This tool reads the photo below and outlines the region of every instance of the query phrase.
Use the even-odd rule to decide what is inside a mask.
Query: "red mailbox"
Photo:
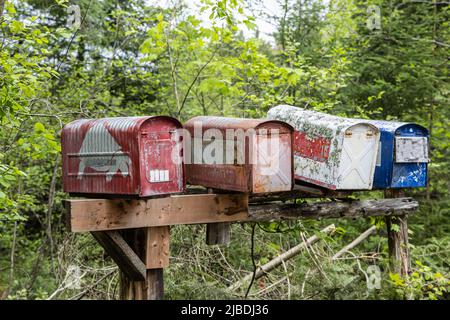
[[[81,194],[125,195],[142,197],[181,192],[185,186],[183,165],[179,158],[180,153],[176,130],[182,126],[178,120],[165,116],[146,116],[144,117],[125,117],[94,119],[80,119],[67,124],[62,131],[62,162],[64,191],[73,194]]]
[[[185,152],[186,176],[188,183],[217,189],[256,193],[274,192],[291,190],[293,185],[293,155],[292,151],[293,129],[289,124],[278,120],[256,119],[243,119],[219,117],[200,116],[190,119],[184,126],[191,139],[185,139],[184,152]]]

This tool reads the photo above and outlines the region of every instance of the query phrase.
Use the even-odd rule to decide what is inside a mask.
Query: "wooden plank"
[[[229,244],[231,231],[230,223],[213,223],[207,224],[206,235],[206,243],[209,245],[225,245]],[[215,190],[211,188],[208,188],[207,191],[208,194],[221,193],[221,190]]]
[[[170,226],[162,226],[160,227],[155,227],[147,228],[146,231],[147,248],[146,251],[146,269],[157,269],[167,267],[169,264],[169,260]]]
[[[247,215],[248,196],[244,194],[202,194],[200,195],[180,195],[154,199],[130,200],[119,199],[115,200],[99,199],[66,200],[65,205],[67,210],[69,227],[72,232],[96,231],[171,225],[237,221],[246,219]]]
[[[101,231],[99,232],[92,232],[93,236],[115,262],[123,273],[132,280],[144,280],[146,277],[146,269],[145,265],[139,257],[120,235],[118,231]]]
[[[120,300],[159,300],[163,299],[164,293],[163,272],[163,268],[157,269],[151,269],[147,270],[146,280],[142,281],[132,281],[128,278],[122,273],[120,275]]]
[[[206,239],[206,243],[209,245],[224,245],[229,244],[231,238],[230,235],[231,228],[230,227],[230,223],[209,223],[211,224],[207,224]]]

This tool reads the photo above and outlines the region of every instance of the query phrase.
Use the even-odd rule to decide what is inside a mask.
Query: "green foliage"
[[[410,275],[402,278],[399,274],[390,274],[390,279],[395,289],[395,293],[402,299],[419,299],[436,300],[444,298],[446,293],[450,292],[450,278],[438,272],[434,271],[430,267],[423,265],[420,261],[416,261],[416,267]]]

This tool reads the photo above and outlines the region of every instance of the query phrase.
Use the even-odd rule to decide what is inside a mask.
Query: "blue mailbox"
[[[367,121],[380,129],[380,140],[374,176],[373,188],[383,189],[386,188],[406,188],[423,187],[427,185],[428,144],[429,133],[426,128],[417,124],[387,121]]]

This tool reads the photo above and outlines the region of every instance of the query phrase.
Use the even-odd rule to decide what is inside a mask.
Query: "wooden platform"
[[[409,272],[409,261],[407,231],[407,215],[413,213],[419,206],[418,202],[411,198],[403,197],[400,190],[387,191],[384,199],[356,200],[353,192],[339,192],[307,186],[297,186],[293,191],[264,195],[251,195],[239,193],[210,193],[204,188],[190,188],[183,194],[147,199],[70,199],[64,201],[67,214],[67,226],[73,232],[91,232],[95,238],[118,265],[121,271],[122,299],[161,299],[163,295],[163,268],[169,265],[170,226],[184,224],[208,224],[206,240],[208,244],[217,244],[226,243],[230,238],[229,233],[230,223],[304,219],[353,218],[373,216],[385,216],[388,229],[389,249],[394,271],[404,274]],[[396,232],[391,229],[393,223],[399,224],[401,232]]]

